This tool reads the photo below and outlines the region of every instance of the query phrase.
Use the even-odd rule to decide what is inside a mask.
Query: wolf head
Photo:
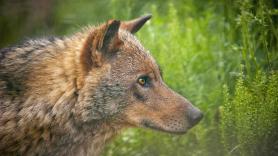
[[[80,82],[80,96],[79,100],[86,110],[82,112],[82,116],[85,121],[98,120],[117,120],[119,124],[138,127],[146,127],[172,133],[184,133],[190,128],[199,122],[202,117],[201,111],[195,107],[186,99],[172,90],[164,83],[161,70],[151,55],[140,43],[133,34],[137,32],[151,16],[150,15],[135,19],[131,21],[122,22],[117,20],[111,20],[104,24],[93,29],[88,36],[81,52],[80,61],[82,65],[82,82]]]

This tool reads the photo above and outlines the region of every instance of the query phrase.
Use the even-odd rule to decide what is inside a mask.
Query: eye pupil
[[[143,87],[147,86],[149,80],[148,76],[144,76],[140,77],[137,81],[140,85],[145,86]]]
[[[141,78],[140,77],[139,82],[142,86],[143,85],[146,83],[145,79]]]
[[[150,78],[147,76],[142,76],[137,79],[137,83],[144,87],[149,87],[150,85]]]

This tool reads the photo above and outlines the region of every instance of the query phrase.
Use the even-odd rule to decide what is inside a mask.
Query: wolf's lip
[[[181,135],[186,134],[187,130],[188,129],[178,130],[171,130],[163,128],[164,127],[159,126],[148,120],[143,120],[141,123],[142,126],[146,128],[148,128],[159,131],[168,133],[173,134]]]

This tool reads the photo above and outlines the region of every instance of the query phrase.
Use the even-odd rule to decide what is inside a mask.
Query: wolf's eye
[[[148,80],[149,82],[149,77],[147,76],[141,76],[143,77],[139,77],[137,81],[140,85],[145,86],[147,86]]]

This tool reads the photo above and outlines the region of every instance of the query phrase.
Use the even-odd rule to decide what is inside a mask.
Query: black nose
[[[199,109],[192,106],[192,107],[188,109],[187,114],[188,120],[191,127],[192,127],[198,123],[203,117],[203,114]]]

